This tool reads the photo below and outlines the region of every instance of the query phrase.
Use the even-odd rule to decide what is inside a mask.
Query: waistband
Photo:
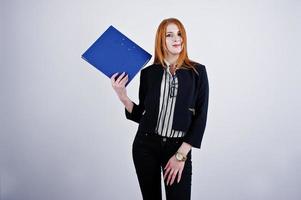
[[[150,132],[143,132],[139,130],[137,131],[137,135],[146,137],[159,140],[166,141],[182,142],[184,139],[184,137],[169,137],[160,135],[156,133]]]

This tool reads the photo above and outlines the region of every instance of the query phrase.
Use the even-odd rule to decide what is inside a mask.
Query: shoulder
[[[192,63],[191,61],[192,64],[199,73],[206,72],[206,66],[203,64],[193,61]]]
[[[191,68],[192,71],[194,71],[194,74],[198,77],[203,77],[207,75],[206,68],[206,66],[205,65],[198,62],[192,61],[189,62],[193,65],[194,69]]]
[[[152,64],[147,66],[141,70],[141,73],[147,73],[151,71],[156,71],[161,69],[163,67],[159,64]]]

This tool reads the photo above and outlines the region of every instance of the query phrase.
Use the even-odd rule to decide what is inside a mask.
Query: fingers
[[[165,167],[164,170],[169,167],[170,163],[171,162],[168,162]]]
[[[166,169],[163,179],[164,177],[164,181],[165,179],[168,175],[168,174],[171,169],[172,168],[167,168],[167,171]]]
[[[125,72],[124,72],[117,78],[116,83],[120,84],[119,83],[121,80],[121,78],[122,80],[125,74]]]
[[[167,181],[167,185],[172,185],[172,183],[173,183],[175,178],[177,174],[177,170],[173,169],[172,169],[169,174]]]
[[[173,184],[176,179],[178,184],[179,183],[182,175],[182,170],[180,169],[181,170],[172,169],[169,174],[168,178],[166,182],[167,185],[171,185]],[[166,174],[165,177],[167,176]],[[177,180],[176,178],[177,176]]]
[[[182,175],[182,170],[179,170],[178,174],[177,183],[179,183]]]
[[[169,160],[165,167],[164,168],[165,172],[163,177],[165,181],[166,179],[166,185],[171,185],[176,181],[178,183],[179,183],[181,179],[182,173],[184,167],[184,163],[180,163],[182,164],[178,166],[170,160]]]
[[[111,78],[111,81],[112,85],[118,85],[122,86],[125,85],[128,80],[128,76],[127,74],[126,76],[124,71],[116,80],[116,76],[120,73],[116,72],[118,73],[113,74]]]
[[[168,177],[166,181],[167,185],[170,183],[170,185],[172,185],[178,172],[178,170],[174,168],[169,167],[169,164],[165,165],[167,166],[167,168],[165,167],[166,170],[164,174],[164,179],[165,181],[166,177]]]
[[[122,79],[119,83],[120,85],[124,86],[128,80],[128,75],[127,75],[123,78]]]
[[[118,72],[114,74],[113,74],[111,78],[112,85],[115,81],[115,78],[118,74]]]
[[[171,180],[170,185],[172,185],[173,184],[178,173],[178,171],[177,171],[171,176]]]

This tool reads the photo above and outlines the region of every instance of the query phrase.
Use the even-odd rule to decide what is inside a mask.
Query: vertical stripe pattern
[[[169,64],[166,60],[165,62],[167,66],[164,71],[161,84],[160,98],[159,111],[158,122],[157,120],[156,130],[158,134],[167,137],[183,137],[185,134],[185,132],[177,130],[172,129],[173,118],[176,99],[178,88],[178,80],[176,74],[172,75],[169,69]]]

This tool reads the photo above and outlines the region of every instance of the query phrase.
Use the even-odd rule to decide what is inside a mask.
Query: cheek
[[[174,50],[172,46],[170,45],[169,47],[167,44],[167,48],[169,52],[173,52]]]
[[[173,49],[172,48],[172,44],[170,42],[166,41],[166,48],[169,50]]]
[[[166,46],[170,47],[172,44],[169,40],[166,40]]]

